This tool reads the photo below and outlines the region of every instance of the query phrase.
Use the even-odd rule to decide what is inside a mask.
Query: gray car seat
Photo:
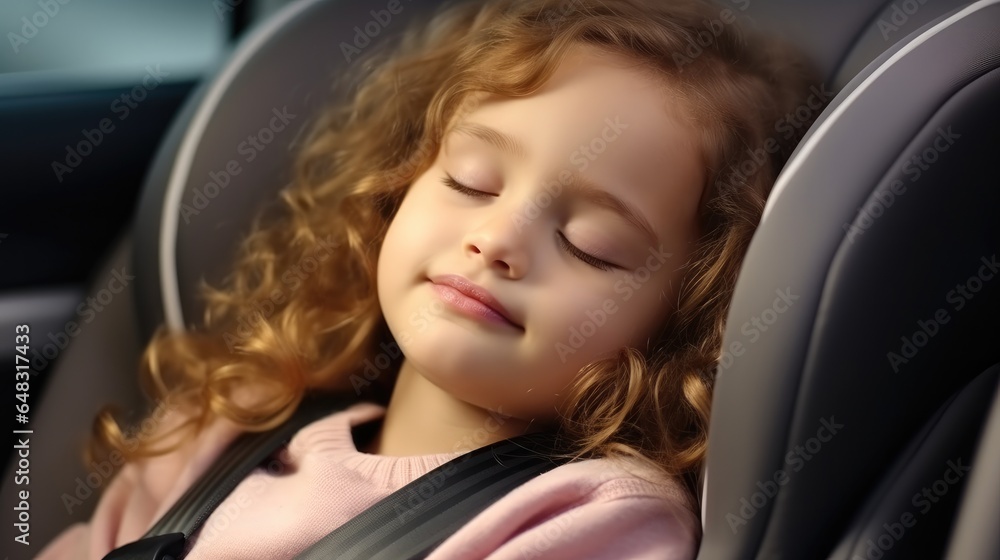
[[[913,329],[957,274],[966,276],[963,255],[984,253],[997,236],[987,218],[996,214],[996,189],[986,184],[985,151],[998,145],[987,124],[998,122],[987,91],[996,84],[998,16],[996,2],[976,2],[974,12],[953,12],[966,2],[928,1],[914,9],[874,0],[826,2],[728,0],[753,23],[798,42],[824,72],[826,90],[840,92],[800,146],[781,177],[741,275],[725,345],[743,341],[746,350],[721,370],[712,427],[701,558],[805,558],[855,554],[844,542],[859,542],[878,526],[878,509],[906,492],[882,485],[905,478],[892,463],[906,454],[906,444],[952,393],[968,386],[979,390],[952,401],[962,410],[975,412],[962,430],[972,447],[996,381],[996,371],[975,377],[989,366],[990,309],[996,311],[996,289],[985,291],[896,375],[886,377],[884,347]],[[408,22],[427,16],[439,2],[406,2],[396,14],[387,12],[386,3],[303,0],[286,8],[248,33],[222,68],[189,101],[167,135],[149,173],[131,232],[97,269],[90,294],[99,293],[115,272],[134,276],[122,294],[116,295],[60,355],[33,417],[32,542],[44,543],[69,524],[88,519],[106,480],[101,465],[76,466],[93,414],[105,402],[117,402],[138,417],[146,408],[134,380],[140,350],[158,324],[179,328],[199,322],[202,311],[196,288],[202,278],[218,283],[256,208],[289,180],[289,161],[310,121],[331,97],[331,85],[358,59],[343,55],[342,42],[363,50],[397,35]],[[925,172],[921,179],[847,247],[845,230],[870,195],[892,189],[890,173],[903,174],[906,156],[953,115],[974,115],[953,152]],[[782,463],[786,449],[826,420],[847,425],[734,532],[729,518]],[[751,344],[741,326],[770,308],[776,291],[789,289],[798,299]],[[933,237],[923,221],[933,209],[951,216]],[[910,33],[935,20],[930,39]],[[3,484],[4,504],[14,499],[10,475]],[[957,529],[978,537],[982,533],[965,525]],[[915,43],[934,45],[907,51]]]
[[[918,34],[886,51],[850,81],[802,140],[776,184],[741,271],[728,322],[711,423],[702,558],[834,558],[841,559],[940,558],[950,549],[952,558],[996,558],[999,496],[996,458],[980,435],[990,408],[998,409],[1000,278],[1000,191],[994,168],[1000,130],[1000,2],[979,2],[928,23]],[[970,505],[981,499],[990,515],[962,514],[962,527],[952,528],[964,494]],[[957,530],[993,539],[993,543],[948,540]],[[976,474],[994,473],[969,487],[972,464]]]

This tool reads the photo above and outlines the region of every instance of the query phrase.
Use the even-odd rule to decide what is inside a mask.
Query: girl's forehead
[[[507,155],[574,168],[582,172],[600,173],[605,167],[624,168],[626,173],[668,172],[680,168],[679,161],[694,154],[701,163],[699,134],[690,121],[676,118],[662,107],[665,102],[661,89],[652,87],[629,87],[637,84],[602,81],[578,82],[571,79],[527,97],[514,98],[495,96],[485,97],[452,120],[442,140],[446,149],[451,142],[467,145],[473,140],[492,145]]]
[[[446,150],[449,143],[480,149],[490,144],[525,154],[553,177],[565,170],[589,179],[592,184],[615,185],[638,191],[659,190],[694,193],[700,201],[706,174],[701,137],[682,99],[660,79],[652,75],[648,65],[624,55],[587,45],[579,45],[567,49],[553,72],[538,90],[528,96],[512,97],[481,91],[471,92],[462,99],[442,138],[442,148]]]

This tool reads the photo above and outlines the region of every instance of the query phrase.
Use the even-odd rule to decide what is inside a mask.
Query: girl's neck
[[[503,415],[501,411],[491,411],[468,404],[433,384],[414,368],[410,362],[404,359],[384,418],[375,436],[358,450],[369,454],[393,456],[424,455],[468,451],[528,432],[529,422]]]

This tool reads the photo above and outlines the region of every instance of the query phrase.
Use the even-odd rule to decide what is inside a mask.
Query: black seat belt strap
[[[473,451],[446,463],[403,487],[336,529],[298,556],[296,560],[342,559],[391,560],[424,558],[442,542],[470,520],[516,487],[564,462],[554,451],[552,434],[540,433],[507,439]]]
[[[334,412],[347,407],[352,402],[328,396],[324,398],[305,398],[290,419],[272,431],[257,433],[245,433],[239,436],[192,486],[141,539],[113,550],[105,556],[103,560],[160,560],[181,558],[187,540],[201,525],[223,500],[257,467],[280,447],[288,443],[298,430],[310,423]]]

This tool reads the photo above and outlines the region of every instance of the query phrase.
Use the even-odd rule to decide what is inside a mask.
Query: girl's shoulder
[[[189,415],[174,407],[157,407],[136,437],[156,439],[161,445],[174,447],[172,451],[128,462],[111,480],[110,484],[101,494],[89,522],[76,524],[66,529],[43,549],[40,557],[45,559],[100,558],[110,550],[138,539],[176,503],[192,485],[200,479],[224,453],[228,446],[244,432],[238,425],[217,416],[193,436],[178,431],[179,426],[189,419]],[[308,433],[364,420],[379,414],[379,406],[360,403],[346,409],[336,411],[304,427],[296,436],[300,441]]]
[[[524,485],[524,493],[558,496],[565,500],[575,500],[576,504],[622,501],[639,501],[649,499],[661,504],[666,509],[689,513],[692,518],[696,517],[692,498],[680,480],[668,477],[636,461],[623,458],[597,458],[570,462],[562,465],[537,477]]]
[[[694,558],[701,534],[700,521],[681,482],[658,477],[640,465],[623,460],[601,458],[566,463],[534,478],[513,490],[474,518],[434,551],[428,560],[446,560],[475,557],[497,560],[552,557],[606,559],[650,558],[680,560]]]
[[[576,506],[587,505],[605,505],[616,510],[635,508],[640,509],[659,519],[669,518],[691,533],[700,535],[701,527],[697,502],[680,479],[669,477],[645,464],[626,458],[596,458],[567,463],[549,472],[549,480],[536,480],[539,487],[551,485],[556,488],[572,489],[571,495],[577,498]]]
[[[101,558],[110,550],[140,538],[219,457],[227,445],[240,435],[240,430],[233,424],[221,419],[215,420],[192,437],[185,438],[174,434],[177,427],[188,417],[173,408],[151,417],[136,438],[154,437],[161,438],[162,445],[173,445],[174,449],[167,453],[136,459],[125,464],[101,493],[90,519],[87,523],[78,523],[66,529],[43,549],[38,558],[51,559],[86,558]]]

